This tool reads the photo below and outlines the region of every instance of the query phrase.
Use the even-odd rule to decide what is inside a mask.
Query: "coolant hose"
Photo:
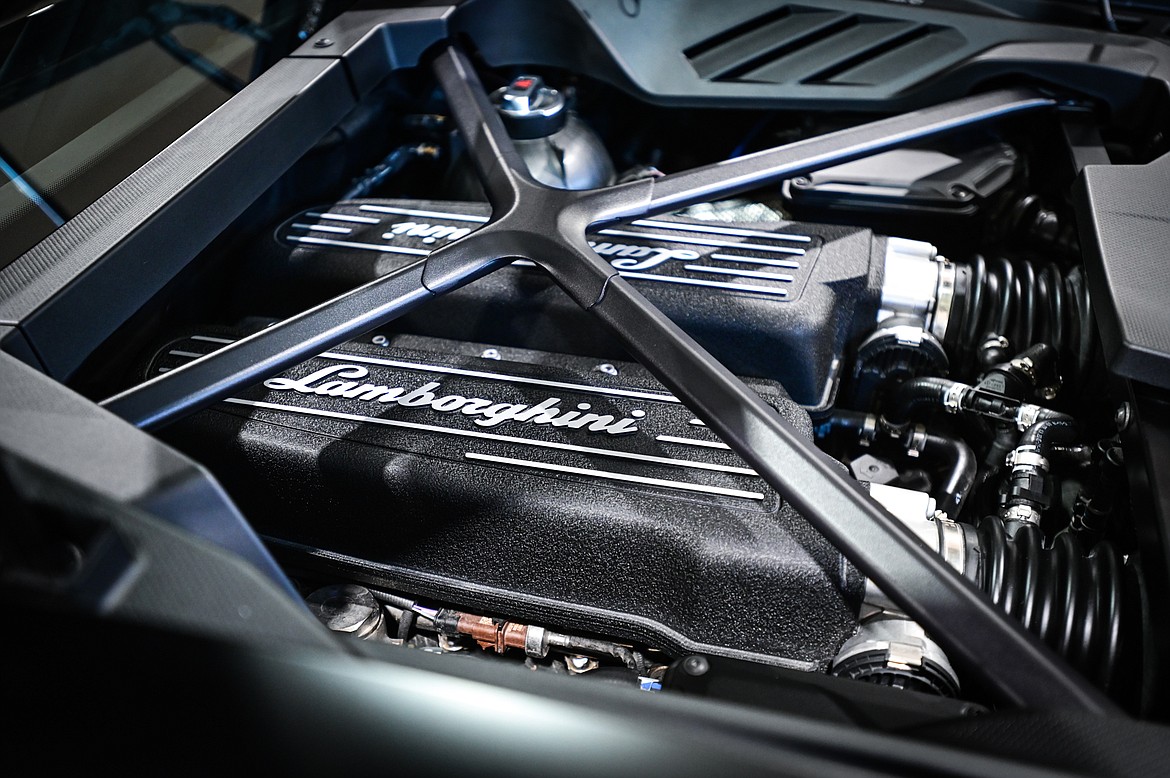
[[[918,408],[926,406],[941,407],[948,392],[957,385],[955,381],[937,377],[919,377],[902,382],[894,391],[883,414],[885,421],[894,426],[899,427],[909,422]]]
[[[921,452],[923,456],[936,457],[947,463],[946,474],[936,489],[937,507],[953,519],[959,516],[961,509],[975,482],[977,471],[976,457],[969,445],[962,441],[928,433],[923,439]]]
[[[937,460],[946,464],[945,475],[936,490],[936,506],[952,519],[957,516],[972,488],[977,474],[976,458],[971,448],[963,441],[926,432],[918,428],[909,428],[895,439],[908,451],[913,450],[933,461]],[[829,427],[855,433],[859,440],[870,440],[880,430],[876,417],[855,411],[842,410],[835,413],[829,420]]]
[[[1042,416],[1021,435],[1017,448],[1029,446],[1046,458],[1052,455],[1054,447],[1058,446],[1067,445],[1075,441],[1079,430],[1077,424],[1068,416],[1055,412],[1045,410]]]

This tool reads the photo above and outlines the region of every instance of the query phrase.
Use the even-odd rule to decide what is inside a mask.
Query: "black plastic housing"
[[[811,410],[825,410],[835,397],[843,351],[877,322],[886,239],[864,228],[778,221],[752,222],[716,222],[664,216],[596,229],[588,235],[593,248],[661,310],[736,373],[780,381],[795,401]],[[298,214],[277,229],[262,251],[269,256],[260,273],[296,279],[306,296],[339,293],[398,269],[478,228],[491,214],[487,204],[473,202],[371,199],[350,201]],[[410,332],[608,358],[622,358],[625,353],[615,338],[529,261],[516,264],[439,298],[402,321]]]
[[[167,437],[213,469],[265,537],[326,567],[399,590],[543,623],[602,632],[682,651],[701,651],[801,669],[822,669],[854,629],[864,580],[829,543],[641,368],[633,364],[599,365],[590,359],[401,335],[387,345],[349,343],[282,374],[295,381],[326,370],[297,389],[280,377],[167,429]],[[167,371],[219,345],[216,337],[196,336],[167,346],[150,370]],[[811,438],[810,418],[772,382],[755,382],[752,387],[784,417]],[[493,409],[520,405],[558,414],[560,421],[515,420],[492,422]],[[364,383],[403,390],[403,405],[356,399]],[[568,411],[600,415],[603,421],[574,429]],[[307,389],[354,395],[349,398],[311,393]]]
[[[1078,225],[1084,250],[1086,274],[1107,362],[1113,373],[1161,388],[1170,388],[1170,315],[1166,307],[1170,294],[1170,267],[1166,260],[1166,246],[1170,238],[1170,225],[1165,216],[1165,194],[1170,186],[1170,154],[1142,166],[1115,166],[1093,165],[1086,167],[1076,189]]]

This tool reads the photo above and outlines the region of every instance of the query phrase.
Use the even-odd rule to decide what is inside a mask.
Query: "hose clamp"
[[[967,544],[964,530],[958,523],[940,514],[935,519],[939,534],[939,552],[945,562],[961,574],[965,571],[967,559]]]
[[[956,382],[949,387],[943,396],[942,403],[947,412],[954,414],[960,413],[962,407],[962,401],[965,394],[969,388],[967,385]]]
[[[1038,525],[1041,518],[1040,514],[1033,506],[1019,504],[1008,506],[1002,513],[1002,518],[1005,523],[1014,521],[1032,525]]]
[[[1023,357],[1021,358],[1014,358],[1009,361],[1010,366],[1017,369],[1026,375],[1031,382],[1035,385],[1036,377],[1036,373],[1034,361],[1029,357]]]
[[[1050,467],[1048,460],[1036,451],[1034,446],[1027,445],[1019,447],[1008,453],[1005,460],[1008,467],[1017,470],[1033,468],[1043,472],[1048,472]]]
[[[877,438],[879,426],[877,417],[872,414],[866,414],[859,436],[859,444],[864,447],[868,447]]]
[[[1021,404],[1016,414],[1016,425],[1018,430],[1022,432],[1025,431],[1037,422],[1043,410],[1041,407],[1033,404]]]
[[[922,452],[925,446],[926,440],[926,430],[924,425],[920,424],[916,424],[911,428],[909,438],[906,443],[906,447],[907,455],[913,458],[917,458]]]
[[[1010,348],[1010,343],[1006,337],[1002,335],[993,334],[989,337],[980,345],[979,350],[985,352],[994,349],[1004,350]]]
[[[939,264],[938,286],[936,296],[936,304],[933,319],[930,325],[930,333],[940,340],[944,341],[954,303],[957,271],[955,265],[939,254],[936,259]]]

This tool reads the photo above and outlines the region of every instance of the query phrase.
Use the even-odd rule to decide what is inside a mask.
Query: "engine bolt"
[[[579,675],[589,672],[598,668],[600,664],[597,660],[587,656],[579,655],[570,655],[565,657],[566,667],[570,674],[575,675]]]
[[[1118,408],[1115,415],[1115,422],[1117,430],[1120,432],[1124,431],[1129,425],[1132,417],[1132,410],[1129,402],[1123,402]]]

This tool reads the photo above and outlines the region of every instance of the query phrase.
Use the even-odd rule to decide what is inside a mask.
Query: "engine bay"
[[[879,108],[753,106],[750,100],[652,102],[605,71],[512,57],[465,37],[378,77],[357,104],[71,375],[69,386],[131,420],[142,385],[161,383],[346,297],[416,274],[426,305],[390,295],[402,315],[226,390],[172,417],[135,419],[221,482],[318,620],[345,638],[668,694],[673,691],[785,709],[784,693],[808,682],[880,727],[979,713],[1000,704],[989,670],[910,613],[902,586],[932,590],[910,567],[875,572],[825,531],[811,508],[760,467],[778,448],[723,398],[695,407],[672,384],[708,385],[657,331],[613,327],[627,284],[672,328],[719,362],[829,472],[899,525],[894,527],[973,592],[1047,646],[1085,685],[1128,712],[1145,715],[1159,707],[1163,550],[1146,471],[1162,418],[1138,406],[1131,374],[1158,407],[1167,354],[1124,372],[1102,342],[1118,304],[1099,292],[1103,261],[1077,205],[1086,163],[1144,164],[1165,150],[1166,138],[1062,84],[996,77],[972,91],[991,108],[953,107],[975,118],[910,117],[911,134],[755,185],[748,175],[734,193],[651,201],[651,213],[633,217],[608,202],[570,250],[589,253],[607,279],[596,288],[540,259],[566,249],[557,243],[593,191],[628,192],[631,202],[689,170],[713,171],[892,118]],[[470,268],[477,234],[499,249],[482,271],[433,270],[424,260],[448,256]],[[724,68],[731,33],[685,50],[699,71]],[[536,209],[509,233],[520,203]],[[750,78],[742,65],[715,79]],[[472,122],[466,103],[491,114]]]
[[[628,683],[655,686],[690,656],[719,656],[956,697],[964,685],[941,648],[631,357],[538,267],[521,259],[493,275],[162,431],[164,439],[212,469],[262,534],[303,574],[306,598],[336,628],[440,651],[492,650],[558,673],[629,673]],[[1041,131],[1007,121],[940,142],[880,153],[740,197],[598,229],[587,235],[592,249],[822,449],[921,539],[1102,688],[1131,694],[1142,623],[1126,566],[1117,403],[1110,400],[1066,199],[1073,164],[1042,150]],[[185,296],[197,302],[146,330],[190,331],[144,352],[136,381],[163,374],[293,313],[400,269],[476,231],[492,214],[469,168],[463,140],[425,76],[393,80],[369,123],[389,130],[384,160],[319,189],[346,189],[344,199],[291,211],[280,191],[266,204],[280,219],[241,231]],[[729,147],[741,154],[810,132],[785,115],[765,115],[744,133],[713,110],[688,120],[712,137],[680,147],[682,133],[629,135],[629,125],[662,123],[648,106],[628,106],[616,117],[610,89],[571,74],[519,67],[482,75],[510,132],[524,146],[527,169],[550,187],[586,189],[661,175]],[[343,171],[352,143],[311,154],[305,168]],[[228,281],[216,267],[227,268],[239,298],[207,305]]]

